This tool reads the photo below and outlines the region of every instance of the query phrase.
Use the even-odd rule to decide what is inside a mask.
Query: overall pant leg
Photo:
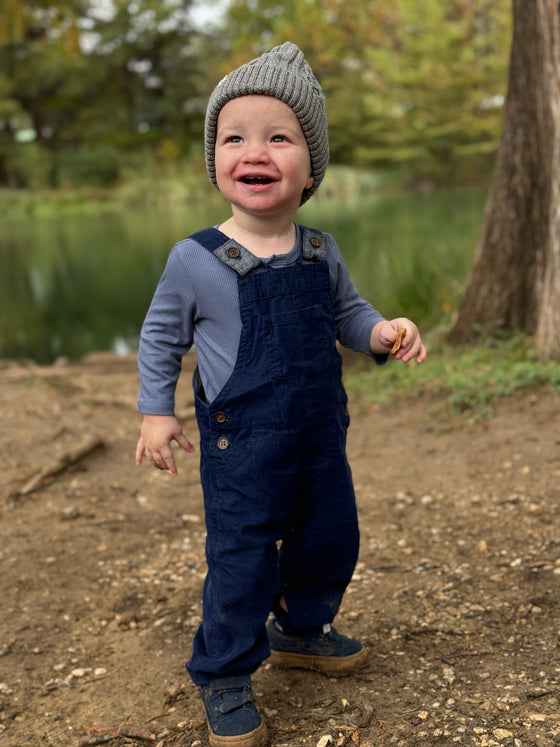
[[[316,426],[307,429],[305,481],[303,487],[305,499],[296,515],[297,519],[290,534],[283,541],[279,555],[281,589],[288,609],[288,620],[275,603],[275,610],[283,620],[283,625],[293,630],[316,627],[333,621],[338,611],[345,591],[352,577],[359,553],[359,532],[356,504],[350,468],[345,455],[346,426],[334,418],[328,423],[321,423],[322,438],[316,439]]]
[[[203,595],[203,621],[194,638],[192,656],[186,667],[196,685],[203,685],[215,678],[253,673],[270,654],[265,624],[280,588],[277,541],[286,534],[290,509],[288,497],[298,494],[299,468],[288,456],[291,439],[286,436],[279,438],[275,432],[248,429],[230,434],[231,445],[226,456],[213,454],[212,436],[202,425],[203,442],[201,464],[207,531],[206,550],[208,569]],[[220,461],[217,468],[214,457]]]

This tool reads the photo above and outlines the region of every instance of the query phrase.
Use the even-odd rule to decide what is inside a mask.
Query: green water
[[[142,321],[172,244],[190,233],[226,217],[225,209],[209,211],[200,208],[170,212],[109,212],[96,215],[67,215],[0,220],[0,358],[28,358],[46,364],[63,355],[75,359],[89,352],[101,350],[134,351]],[[339,243],[359,292],[388,317],[403,315],[411,317],[426,330],[445,323],[458,305],[473,255],[487,191],[469,188],[440,191],[435,193],[376,196],[347,201],[315,198],[302,208],[297,218],[300,222],[332,233]]]

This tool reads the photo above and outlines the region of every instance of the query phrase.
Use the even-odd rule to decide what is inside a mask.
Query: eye
[[[271,142],[282,142],[286,141],[286,137],[284,135],[276,134],[278,135],[274,135],[271,139]]]
[[[222,145],[232,144],[236,144],[242,142],[242,137],[239,135],[224,133],[217,137],[217,142]]]

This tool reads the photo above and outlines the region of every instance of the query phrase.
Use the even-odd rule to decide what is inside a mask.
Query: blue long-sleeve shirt
[[[200,377],[208,401],[212,402],[224,386],[235,366],[242,326],[238,301],[237,274],[192,238],[186,238],[173,248],[142,327],[138,358],[140,376],[139,411],[145,414],[170,415],[174,413],[175,390],[181,369],[182,358],[195,344]],[[355,288],[336,242],[327,233],[327,258],[330,274],[338,341],[343,345],[371,356],[370,338],[372,327],[384,317],[361,297]],[[287,267],[299,260],[302,250],[302,229],[298,226],[296,243],[290,253],[273,256],[263,262],[272,268]],[[379,363],[387,358],[379,355]]]

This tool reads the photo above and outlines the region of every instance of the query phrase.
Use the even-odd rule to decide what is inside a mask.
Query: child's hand
[[[140,466],[144,453],[150,463],[159,470],[168,470],[173,474],[177,474],[175,462],[170,443],[173,439],[187,452],[193,452],[194,448],[184,434],[175,416],[151,415],[144,415],[140,438],[136,450],[136,464]]]
[[[422,363],[425,359],[427,354],[426,349],[422,342],[418,328],[413,322],[406,318],[399,318],[388,321],[383,321],[376,324],[372,331],[370,341],[370,347],[373,354],[389,354],[402,328],[406,330],[399,349],[394,355],[395,358],[407,362],[415,358],[418,364]]]

